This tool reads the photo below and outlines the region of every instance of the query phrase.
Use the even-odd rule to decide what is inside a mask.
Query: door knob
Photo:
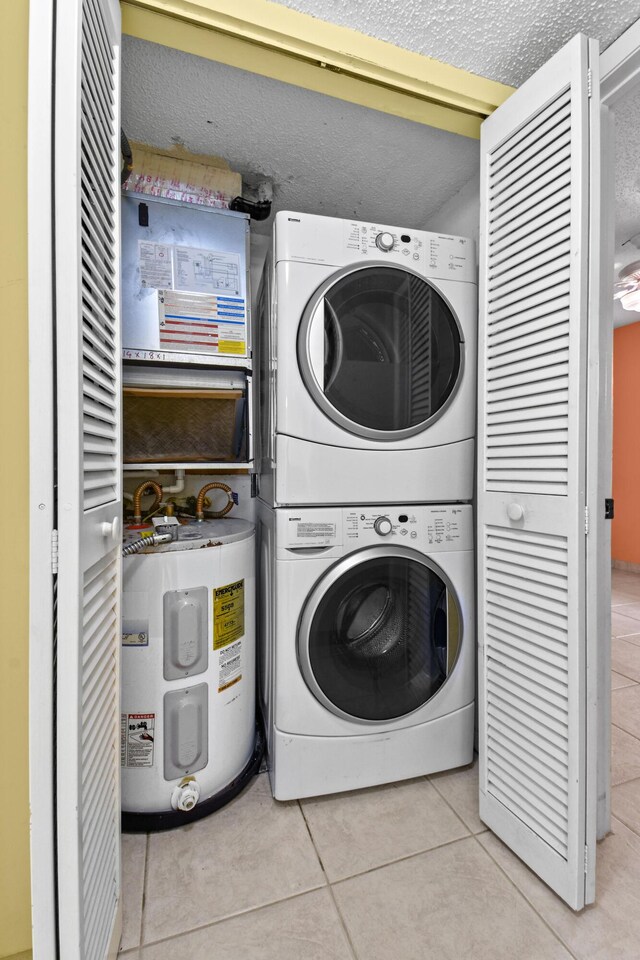
[[[100,524],[101,533],[103,537],[108,538],[114,541],[118,540],[120,533],[120,519],[117,515],[111,523],[104,521]]]
[[[511,502],[507,507],[507,514],[510,520],[514,521],[518,521],[524,518],[524,509],[521,504],[515,502]]]

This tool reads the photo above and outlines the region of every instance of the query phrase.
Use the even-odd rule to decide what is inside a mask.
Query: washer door
[[[461,379],[463,360],[463,346],[460,328],[451,307],[435,288],[411,269],[371,263],[361,267],[344,269],[323,284],[309,302],[300,324],[298,340],[298,359],[303,380],[316,403],[331,419],[353,435],[381,440],[398,440],[418,433],[441,415],[452,399]]]
[[[316,698],[335,714],[353,719],[382,722],[403,717],[427,703],[444,684],[454,667],[460,650],[462,627],[460,608],[448,578],[428,559],[413,550],[380,546],[354,554],[334,566],[317,584],[309,598],[301,616],[298,635],[298,657],[305,681]]]

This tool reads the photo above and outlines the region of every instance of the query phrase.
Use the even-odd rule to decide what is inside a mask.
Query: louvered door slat
[[[543,237],[532,243],[529,238],[515,250],[514,246],[495,253],[491,260],[494,283],[500,283],[503,275],[507,274],[516,277],[528,271],[553,260],[562,249],[569,235],[569,227],[559,230],[556,224],[550,231],[549,235]]]
[[[585,665],[582,645],[585,610],[584,510],[586,422],[583,400],[586,388],[586,319],[588,256],[588,187],[590,114],[587,93],[588,42],[578,36],[482,125],[481,306],[479,356],[478,520],[480,759],[480,816],[556,891],[577,909],[585,903],[584,847],[587,837],[585,810]]]
[[[554,129],[561,123],[565,123],[571,109],[569,100],[564,92],[557,97],[552,97],[548,103],[526,122],[508,136],[503,143],[495,148],[487,162],[492,174],[496,176],[503,168],[510,169],[512,165],[517,163],[522,154],[531,149],[531,143],[536,142],[550,130]]]
[[[538,244],[551,238],[553,242],[557,241],[558,232],[570,226],[570,183],[568,179],[563,189],[546,198],[541,198],[538,204],[518,217],[514,217],[498,231],[495,226],[489,239],[488,252],[492,265],[497,264],[509,257],[534,248]]]
[[[519,160],[511,163],[501,171],[493,173],[493,180],[502,197],[502,191],[511,188],[521,180],[543,169],[543,165],[551,158],[555,157],[558,152],[570,147],[570,137],[562,117],[560,117],[553,128],[537,140],[534,149],[528,140]],[[566,110],[568,114],[568,104]]]
[[[120,590],[119,543],[110,533],[121,514],[119,272],[119,6],[116,0],[64,0],[57,13],[56,105],[55,122],[56,177],[55,194],[58,340],[57,344],[59,431],[60,548],[59,598],[58,741],[59,768],[57,809],[59,849],[60,955],[67,960],[104,960],[114,954],[119,936],[118,908],[120,893],[119,681]]]

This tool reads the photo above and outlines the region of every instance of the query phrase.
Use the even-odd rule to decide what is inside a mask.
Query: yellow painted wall
[[[16,506],[25,506],[10,542],[3,538],[0,548],[0,732],[3,779],[3,788],[0,797],[0,958],[31,949],[28,780],[28,536],[26,500],[28,493],[28,368],[27,283],[27,117],[28,0],[6,0],[0,3],[0,128],[2,135],[0,158],[0,320],[2,335],[0,350],[0,500],[3,510],[14,513]]]

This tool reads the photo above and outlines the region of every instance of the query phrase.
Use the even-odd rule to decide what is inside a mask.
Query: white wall
[[[479,200],[480,178],[479,171],[459,191],[439,208],[427,221],[422,228],[431,232],[451,234],[470,238],[474,240],[476,245],[476,263],[479,232]]]

